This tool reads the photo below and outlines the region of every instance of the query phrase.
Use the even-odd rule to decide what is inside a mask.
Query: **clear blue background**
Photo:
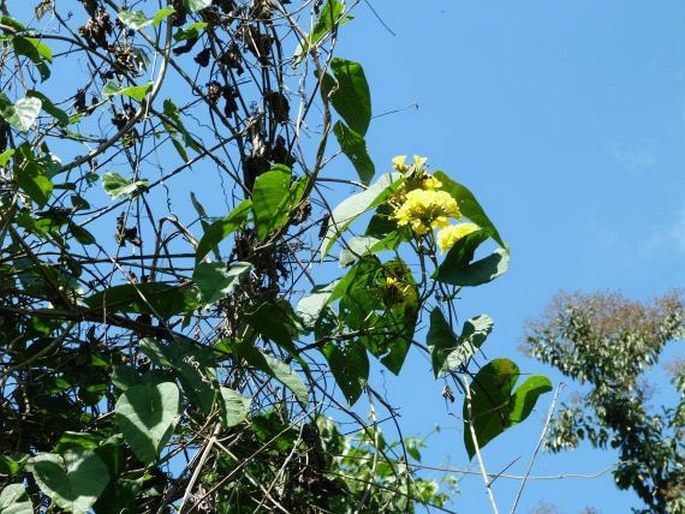
[[[540,313],[556,290],[619,290],[631,298],[648,299],[685,283],[685,223],[685,3],[678,1],[471,1],[437,0],[426,2],[375,0],[371,4],[396,35],[387,32],[363,2],[357,9],[355,21],[342,28],[337,55],[363,63],[372,91],[374,119],[367,140],[378,171],[387,171],[393,155],[415,153],[428,156],[434,169],[442,168],[474,191],[512,248],[511,272],[490,285],[464,291],[460,305],[463,319],[486,311],[495,318],[496,329],[484,348],[489,357],[511,356],[525,372],[545,372],[558,384],[564,378],[517,353],[525,320]],[[463,451],[459,401],[448,410],[440,394],[443,384],[433,382],[428,361],[414,354],[400,380],[386,373],[377,385],[400,408],[405,435],[426,434],[437,424],[444,430],[430,437],[425,463],[475,470]],[[627,512],[640,505],[634,493],[617,491],[610,474],[594,480],[571,479],[528,483],[518,512],[527,513],[543,502],[556,504],[560,512],[571,514],[591,505],[604,514]],[[497,472],[519,456],[521,460],[508,471],[521,474],[536,443],[551,396],[545,396],[529,421],[513,429],[483,450],[488,471]],[[616,452],[583,449],[577,452],[538,456],[532,475],[571,473],[595,474],[616,461]],[[454,475],[461,479],[462,493],[452,505],[462,513],[490,511],[480,477]],[[501,512],[509,512],[518,482],[501,478],[494,485]],[[669,387],[662,367],[650,376],[662,393]],[[663,363],[683,352],[680,342],[669,345]],[[577,388],[569,383],[563,398]],[[405,107],[400,113],[378,116]]]

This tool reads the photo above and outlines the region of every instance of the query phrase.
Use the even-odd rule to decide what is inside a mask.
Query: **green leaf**
[[[95,243],[96,239],[89,231],[75,223],[69,221],[69,230],[76,240],[80,243],[84,245],[90,245]]]
[[[118,13],[118,17],[121,22],[128,27],[134,30],[138,30],[148,25],[152,24],[153,18],[149,18],[141,11],[127,11],[125,10]]]
[[[131,196],[140,191],[145,189],[148,183],[146,179],[135,181],[131,181],[126,179],[118,173],[108,172],[102,176],[102,183],[105,192],[113,199]]]
[[[62,126],[67,126],[69,123],[69,117],[66,112],[56,107],[49,98],[40,92],[35,90],[27,90],[27,97],[39,99],[42,103],[41,108],[56,119]]]
[[[126,391],[129,387],[140,384],[140,378],[136,369],[132,366],[121,364],[122,365],[115,366],[111,376],[111,381],[114,386],[122,391]]]
[[[160,25],[162,21],[175,12],[173,8],[169,7],[162,9],[157,12],[152,22],[153,26],[157,27],[158,26]]]
[[[302,298],[298,303],[296,308],[296,312],[307,328],[313,328],[318,320],[321,313],[330,300],[338,281],[334,281],[328,284],[320,286],[316,286],[308,296]]]
[[[430,352],[433,370],[436,379],[444,372],[444,365],[448,355],[457,345],[457,339],[441,311],[439,307],[435,307],[431,313],[430,318],[430,327],[426,339],[427,344]]]
[[[339,58],[334,58],[331,63],[331,67],[334,78],[327,74],[323,76],[321,83],[322,93],[331,100],[334,108],[352,130],[362,137],[366,134],[371,118],[371,103],[369,87],[362,68],[359,63]]]
[[[294,56],[294,66],[298,64],[303,58],[309,47],[315,46],[329,33],[352,20],[353,16],[344,15],[344,4],[338,0],[327,0],[319,12],[319,15],[310,34],[308,35],[307,40],[299,44]]]
[[[339,257],[339,263],[341,267],[345,267],[357,261],[361,257],[370,253],[373,253],[376,245],[382,241],[372,236],[357,236],[345,241],[346,245],[341,251]]]
[[[227,267],[225,263],[221,262],[215,263],[208,263],[200,262],[196,264],[193,276],[193,280],[199,289],[200,293],[200,301],[203,306],[214,304],[219,300],[230,295],[239,283],[241,277],[252,269],[252,264],[238,261],[231,264]]]
[[[110,479],[108,469],[106,465],[99,456],[91,451],[76,448],[67,451],[62,455],[47,453],[38,454],[31,459],[32,473],[40,489],[60,507],[75,514],[87,514],[106,487]]]
[[[0,514],[33,514],[34,510],[31,502],[26,493],[23,483],[13,483],[5,486],[0,493]]]
[[[321,9],[318,17],[315,23],[309,38],[309,43],[313,46],[317,44],[321,38],[331,31],[332,28],[349,22],[353,18],[343,16],[344,8],[344,4],[337,0],[328,0]]]
[[[274,378],[279,381],[294,393],[301,403],[306,406],[308,403],[308,391],[307,387],[297,373],[286,363],[274,357],[268,355],[262,352],[250,344],[245,342],[238,342],[231,345],[231,350],[246,361],[252,366]]]
[[[209,24],[205,22],[197,22],[192,24],[188,27],[184,29],[180,29],[175,33],[173,37],[175,41],[179,42],[191,39],[197,39],[200,35],[200,31],[205,29]]]
[[[381,175],[376,182],[363,191],[351,196],[344,200],[332,211],[327,232],[321,245],[322,259],[326,256],[333,244],[337,239],[355,219],[365,212],[381,203],[386,199],[390,189],[397,181],[399,175],[395,173]]]
[[[154,17],[148,17],[141,11],[122,11],[117,15],[123,24],[134,30],[139,30],[149,25],[158,26],[163,20],[175,11],[171,8],[166,8],[158,11]]]
[[[282,165],[257,177],[252,193],[252,206],[258,238],[263,242],[269,234],[281,227],[287,221],[290,210],[299,200],[296,187],[291,187],[291,171]]]
[[[323,347],[322,351],[328,362],[332,373],[337,383],[350,405],[354,405],[361,395],[368,381],[369,371],[370,367],[366,348],[359,341],[351,341],[338,344],[336,343],[328,343]]]
[[[214,405],[216,389],[215,390],[216,372],[214,368],[216,360],[211,350],[183,340],[177,340],[170,343],[158,341],[150,338],[146,338],[141,341],[141,348],[154,364],[176,371],[184,391],[194,404],[206,414],[210,413]]]
[[[472,263],[476,249],[491,236],[487,231],[482,229],[471,233],[458,240],[447,254],[444,260],[437,269],[433,276],[435,280],[445,283],[462,286],[476,286],[493,280],[507,271],[509,263],[509,256],[507,250],[500,248],[496,249],[492,254],[485,258]]]
[[[51,63],[53,58],[52,50],[49,46],[37,39],[28,37],[15,36],[12,41],[15,53],[21,55],[28,57],[37,67],[43,81],[50,77],[50,69],[45,63]]]
[[[186,10],[190,12],[190,13],[194,13],[210,6],[213,0],[183,0],[183,4]]]
[[[457,340],[456,348],[449,352],[444,363],[444,369],[454,370],[460,368],[465,365],[468,361],[476,352],[484,342],[494,327],[494,322],[488,315],[483,314],[466,321],[463,326],[462,331]]]
[[[363,137],[340,121],[337,121],[333,127],[333,131],[344,154],[349,158],[363,183],[368,184],[375,174],[375,167],[368,154],[366,143]]]
[[[125,312],[151,314],[167,318],[186,311],[189,306],[189,299],[190,291],[181,287],[160,283],[146,283],[142,284],[127,284],[114,286],[88,297],[83,300],[90,308],[112,312]]]
[[[204,235],[198,245],[196,252],[196,261],[200,261],[214,248],[229,235],[237,229],[241,224],[245,222],[252,207],[252,202],[248,199],[241,202],[232,212],[222,219],[210,225],[205,231]]]
[[[18,163],[15,158],[15,172],[18,178],[18,183],[21,189],[35,202],[41,207],[46,205],[51,196],[54,186],[52,182],[46,173],[44,167],[38,162],[32,159],[33,156],[28,156],[29,158]]]
[[[15,104],[3,108],[1,114],[6,121],[15,128],[23,132],[27,132],[34,124],[40,112],[42,104],[40,99],[32,97],[27,97],[18,100]]]
[[[145,464],[150,464],[156,461],[161,451],[172,436],[176,424],[181,413],[180,394],[178,387],[172,382],[164,382],[157,384],[150,384],[136,385],[131,387],[119,397],[115,407],[116,419],[126,440],[130,445],[137,458]]]
[[[531,412],[541,394],[551,391],[551,382],[544,376],[533,376],[529,378],[514,392],[514,386],[520,375],[518,366],[513,362],[507,359],[495,359],[482,368],[474,378],[471,386],[471,413],[469,413],[468,402],[464,401],[463,414],[465,422],[464,433],[464,441],[470,459],[475,455],[475,448],[468,422],[471,419],[479,447],[483,448],[487,443],[512,426],[526,419]]]
[[[509,267],[510,258],[508,252],[502,248],[498,248],[490,255],[473,263],[462,269],[455,269],[448,275],[435,279],[443,282],[455,285],[466,286],[477,286],[491,281],[506,273]]]
[[[240,424],[248,415],[251,403],[251,399],[229,388],[221,387],[220,389],[222,405],[222,415],[221,417],[224,428],[229,428]]]
[[[201,145],[192,137],[183,124],[181,117],[181,113],[176,105],[171,100],[167,99],[163,102],[164,113],[173,123],[173,125],[167,122],[163,122],[163,124],[168,133],[172,136],[172,140],[178,151],[184,161],[188,161],[187,153],[181,148],[180,151],[178,145],[181,145],[175,138],[176,133],[180,131],[185,148],[191,148],[198,153],[202,151]]]
[[[23,454],[4,455],[0,454],[0,474],[12,477],[16,475],[22,471],[28,459],[28,456]]]
[[[5,167],[15,152],[15,149],[11,148],[10,148],[1,153],[0,154],[0,165],[1,167]]]
[[[433,174],[442,184],[442,190],[448,192],[457,202],[461,213],[467,218],[480,227],[502,247],[508,250],[508,247],[501,237],[499,233],[494,225],[485,213],[473,194],[467,188],[451,179],[448,175],[441,171],[437,171]]]
[[[100,445],[101,441],[100,437],[90,433],[82,432],[65,431],[61,435],[57,444],[54,449],[55,453],[63,454],[67,450],[77,448],[85,450],[95,450]]]
[[[122,87],[110,80],[102,89],[102,95],[107,98],[118,95],[130,97],[140,101],[142,101],[147,94],[153,87],[153,83],[149,82],[143,85],[135,86]]]
[[[539,375],[535,375],[530,377],[520,385],[514,393],[513,406],[510,413],[510,419],[513,424],[519,423],[527,418],[532,411],[540,395],[552,390],[552,386],[551,382],[547,377]]]
[[[333,299],[340,298],[339,307],[339,318],[348,329],[360,331],[359,341],[395,375],[400,372],[406,358],[415,329],[419,311],[418,292],[415,282],[405,263],[398,259],[381,264],[376,257],[368,257],[356,263],[340,281],[333,292]],[[394,280],[394,285],[387,284],[390,278]]]
[[[37,39],[28,37],[16,36],[13,39],[13,44],[16,54],[23,55],[29,57],[34,63],[38,64],[44,60],[45,60],[51,63],[53,59],[52,49],[46,44]]]
[[[243,320],[263,338],[275,342],[294,356],[298,355],[293,346],[293,340],[299,335],[301,328],[299,321],[289,302],[285,300],[268,300],[259,303],[250,308],[245,309],[243,316]]]

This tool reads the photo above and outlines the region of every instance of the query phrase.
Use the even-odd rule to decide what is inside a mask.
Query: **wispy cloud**
[[[632,170],[652,169],[658,162],[652,145],[644,143],[629,144],[623,143],[613,143],[610,148],[610,154],[616,161]]]

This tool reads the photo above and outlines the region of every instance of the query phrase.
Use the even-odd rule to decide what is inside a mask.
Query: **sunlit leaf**
[[[453,370],[461,368],[476,352],[484,342],[494,327],[494,322],[488,315],[483,314],[465,321],[460,335],[457,340],[456,348],[449,352],[444,363],[444,369],[448,369]]]
[[[127,284],[114,286],[83,299],[88,306],[95,309],[101,309],[107,312],[123,312],[142,313],[162,316],[166,318],[186,311],[189,304],[189,292],[186,288],[160,283],[144,283],[142,284]]]
[[[174,382],[163,382],[158,384],[145,384],[132,386],[121,395],[116,403],[115,410],[117,422],[137,458],[146,464],[155,462],[163,448],[172,436],[176,424],[181,413],[180,396],[179,390]]]
[[[149,82],[143,85],[123,87],[119,86],[112,81],[108,81],[102,90],[102,95],[107,98],[118,95],[130,97],[140,101],[142,101],[149,91],[152,89],[153,83]]]
[[[241,202],[234,210],[222,219],[215,222],[207,227],[203,236],[198,245],[196,252],[196,261],[202,260],[209,252],[245,222],[252,208],[252,202],[248,199]]]
[[[183,0],[183,4],[186,10],[192,13],[199,11],[208,7],[212,4],[212,0]]]
[[[263,241],[273,231],[280,227],[286,220],[291,207],[289,191],[290,191],[291,173],[287,168],[281,167],[262,174],[256,179],[252,193],[252,208],[254,215],[258,238]]]
[[[34,510],[31,502],[26,493],[25,488],[23,483],[13,483],[5,486],[0,492],[0,514],[33,514]]]
[[[281,360],[266,354],[248,343],[240,342],[231,345],[231,350],[242,358],[255,368],[278,380],[295,394],[299,401],[306,405],[308,404],[308,390],[306,385],[295,371],[286,363]]]
[[[356,402],[361,395],[367,383],[370,369],[367,351],[363,344],[356,341],[338,343],[328,343],[323,347],[322,351],[328,362],[332,373],[336,381],[348,402],[352,405]]]
[[[251,399],[229,388],[221,387],[220,391],[222,406],[222,423],[226,429],[240,424],[248,415],[251,402]]]
[[[359,63],[339,58],[334,58],[331,63],[331,69],[333,73],[333,77],[327,74],[323,76],[321,83],[323,95],[330,98],[334,108],[350,128],[363,138],[367,131],[371,117],[371,101],[369,87],[363,69]]]
[[[3,108],[1,114],[10,125],[23,132],[27,132],[34,124],[41,110],[42,104],[40,99],[33,97],[28,97],[17,100],[13,105]]]
[[[100,457],[91,451],[76,448],[67,451],[62,455],[43,453],[37,455],[31,459],[32,474],[41,490],[60,507],[75,514],[87,514],[107,485],[110,479],[107,467]]]
[[[200,291],[200,301],[202,305],[210,305],[216,302],[220,299],[230,295],[239,283],[241,277],[252,268],[252,264],[244,262],[233,262],[228,266],[224,263],[220,262],[216,263],[208,263],[200,262],[196,264],[193,279]]]
[[[56,107],[49,98],[40,92],[35,90],[27,90],[27,97],[39,99],[42,103],[41,107],[44,111],[52,116],[63,126],[67,126],[69,123],[69,115],[64,111]]]
[[[104,191],[113,199],[121,198],[130,196],[142,190],[147,186],[148,182],[146,179],[134,181],[128,180],[119,174],[114,172],[108,172],[102,175],[102,182]]]
[[[38,39],[29,37],[15,36],[12,40],[13,46],[16,54],[28,57],[37,67],[43,81],[50,77],[50,70],[46,63],[51,63],[53,58],[52,50],[49,46]]]
[[[308,296],[302,298],[297,304],[296,311],[306,327],[312,328],[318,319],[321,312],[330,300],[338,281],[335,281],[325,285],[315,287]]]
[[[214,405],[216,391],[215,387],[216,373],[214,368],[216,361],[211,350],[183,340],[178,340],[168,343],[145,337],[141,342],[141,348],[155,365],[177,371],[184,392],[192,400],[193,404],[199,408],[206,414],[210,413]]]
[[[470,386],[472,399],[470,410],[468,401],[464,401],[463,414],[465,422],[464,433],[464,441],[470,459],[475,455],[475,447],[468,423],[470,419],[474,429],[479,448],[483,448],[487,443],[512,426],[521,422],[530,414],[540,395],[550,391],[552,387],[551,382],[544,376],[531,376],[514,392],[514,387],[520,376],[519,368],[515,363],[507,359],[496,359],[484,366],[474,378]]]
[[[433,174],[442,184],[442,189],[450,193],[457,202],[462,215],[477,225],[498,243],[503,248],[508,249],[508,247],[501,237],[498,231],[476,199],[472,192],[462,185],[452,180],[448,175],[441,171],[437,171]]]
[[[366,143],[363,137],[340,121],[337,121],[333,127],[333,131],[344,154],[349,158],[363,183],[368,184],[375,174],[375,167],[368,154]]]
[[[384,174],[376,182],[363,191],[347,198],[340,203],[332,212],[329,222],[329,226],[321,246],[322,258],[326,255],[336,240],[353,221],[363,213],[380,204],[386,199],[391,187],[396,181],[399,176],[398,174]]]

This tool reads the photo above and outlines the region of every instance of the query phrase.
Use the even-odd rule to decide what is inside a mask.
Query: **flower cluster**
[[[435,228],[445,227],[449,225],[449,217],[460,218],[461,214],[456,201],[450,194],[444,191],[414,189],[406,193],[404,201],[400,207],[396,210],[394,216],[400,226],[409,226],[418,235],[423,235]]]
[[[441,181],[428,173],[424,166],[427,160],[425,157],[414,156],[414,164],[406,165],[406,156],[399,156],[393,159],[393,168],[404,175],[404,183],[394,200],[396,204],[393,216],[399,226],[409,226],[416,235],[423,236],[437,228],[441,229],[437,236],[437,243],[443,253],[447,251],[459,240],[465,236],[479,229],[477,225],[470,223],[450,225],[450,218],[461,219],[461,214],[457,202],[448,192],[440,190],[442,186]]]
[[[437,236],[437,242],[440,250],[444,253],[450,249],[457,241],[469,234],[479,230],[479,228],[476,224],[470,223],[462,223],[460,224],[452,225],[440,230]]]

